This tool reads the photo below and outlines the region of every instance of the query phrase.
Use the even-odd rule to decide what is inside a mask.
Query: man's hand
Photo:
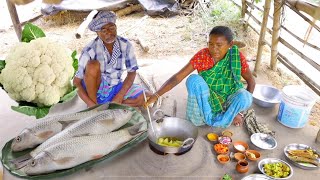
[[[90,108],[97,105],[98,104],[96,104],[92,102],[93,103],[89,103],[87,104],[88,108]]]
[[[118,94],[112,99],[113,104],[114,103],[122,104],[123,100],[123,96]]]

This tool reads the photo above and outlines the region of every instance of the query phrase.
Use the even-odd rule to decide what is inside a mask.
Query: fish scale
[[[106,104],[90,110],[89,111],[59,115],[48,117],[43,118],[38,120],[33,124],[22,130],[13,142],[11,147],[13,151],[21,151],[28,148],[32,148],[39,144],[43,143],[45,141],[56,134],[60,132],[70,124],[77,120],[89,117],[94,115],[98,112],[104,109],[107,109],[108,105],[109,104]],[[18,140],[19,137],[19,142]]]
[[[84,136],[72,138],[55,144],[45,149],[34,157],[24,169],[25,173],[29,175],[33,175],[47,173],[52,172],[58,170],[70,168],[88,161],[100,158],[111,152],[115,150],[138,135],[144,131],[146,131],[140,128],[143,127],[143,122],[136,125],[128,128],[105,134],[88,136]]]
[[[132,118],[133,112],[123,109],[115,109],[109,110],[102,111],[95,115],[81,120],[73,124],[61,132],[57,134],[49,139],[32,151],[30,153],[31,157],[35,157],[39,152],[55,143],[74,137],[78,136],[91,135],[107,133],[117,129],[124,125]]]

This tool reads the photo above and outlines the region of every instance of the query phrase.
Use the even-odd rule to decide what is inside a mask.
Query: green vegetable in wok
[[[162,146],[177,147],[183,146],[181,145],[184,143],[176,138],[172,137],[161,137],[163,138],[159,138],[157,142],[157,144],[161,145]]]

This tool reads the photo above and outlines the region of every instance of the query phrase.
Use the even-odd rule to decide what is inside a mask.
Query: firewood
[[[119,10],[115,12],[118,17],[124,16],[130,14],[134,12],[142,11],[143,9],[141,5],[139,4],[135,4],[137,5],[132,5],[125,8]]]

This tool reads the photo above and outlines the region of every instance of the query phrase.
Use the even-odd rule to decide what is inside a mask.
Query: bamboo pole
[[[310,19],[300,12],[294,7],[288,3],[286,3],[287,6],[295,12],[302,18],[307,22],[312,25],[312,23],[313,25],[312,20],[310,20]],[[314,23],[313,28],[314,28],[320,32],[320,27],[315,24]]]
[[[304,43],[310,47],[311,47],[317,50],[320,50],[320,47],[317,46],[313,44],[307,42],[298,36],[296,35],[287,28],[285,26],[281,25],[281,28],[285,30],[287,32],[292,36],[302,43]],[[248,1],[245,2],[250,6],[248,7],[253,7],[257,9],[259,11],[263,13],[264,13],[264,10]],[[273,17],[271,15],[267,16],[273,20]],[[311,24],[312,27],[316,26],[315,24]],[[255,18],[254,21],[256,18],[251,14],[252,18]],[[250,16],[250,12],[248,11],[247,12]],[[235,4],[237,5],[236,2]]]
[[[296,35],[287,28],[285,26],[281,25],[281,29],[282,28],[292,36],[302,43],[304,43],[304,40]],[[258,24],[261,25],[261,22],[253,15],[248,11],[247,12],[250,16],[251,14],[252,19]],[[317,50],[320,50],[320,47],[317,46],[313,44],[306,42],[305,44]],[[271,31],[268,27],[267,30],[271,35],[272,33],[272,29]],[[273,19],[272,17],[271,19]]]
[[[274,13],[273,18],[274,16],[272,31],[273,29],[272,38],[271,56],[271,59],[270,66],[272,70],[276,70],[277,59],[278,53],[278,45],[280,33],[281,19],[281,13],[283,9],[283,5],[282,1],[284,0],[274,0]]]
[[[304,82],[315,92],[319,95],[320,95],[320,86],[315,82],[308,77],[301,71],[290,62],[285,56],[280,53],[277,54],[279,55],[278,57],[279,61],[291,71],[294,73]],[[251,27],[259,36],[259,31],[255,28],[249,23],[248,22],[249,27]],[[272,47],[270,43],[266,41],[265,40],[265,44],[269,47],[271,48]],[[271,31],[269,28],[268,30],[269,34]],[[256,18],[251,18],[254,19]],[[256,20],[259,22],[257,19]],[[253,15],[252,17],[254,17]]]
[[[309,3],[305,1],[295,0],[287,0],[287,3],[291,5],[293,7],[299,11],[305,12],[305,13],[309,15],[315,19],[320,20],[320,14],[318,13],[317,13],[319,6]]]
[[[288,48],[294,52],[298,55],[304,60],[306,61],[316,69],[320,71],[320,65],[314,61],[310,58],[305,55],[300,51],[293,46],[288,42],[283,39],[284,38],[279,37],[279,41]],[[252,15],[252,20],[254,20],[258,25],[262,26],[262,24],[256,17]],[[268,28],[266,28],[266,31],[271,34],[272,34],[272,30]],[[303,43],[303,41],[301,38],[300,41],[301,42]],[[313,48],[318,48],[318,49],[320,48],[316,46]],[[252,26],[250,27],[255,30]],[[262,42],[265,43],[266,43],[266,41]],[[257,34],[261,35],[258,33],[257,33]],[[248,13],[250,13],[249,11]]]
[[[301,38],[296,35],[284,26],[282,24],[281,27],[282,28],[286,31],[292,36],[296,38],[296,39],[302,43],[306,44],[304,45],[308,45],[308,46],[313,48],[319,51],[320,51],[320,47],[317,46],[308,42],[306,42]]]
[[[254,70],[253,75],[256,76],[257,76],[257,72],[259,71],[261,64],[261,60],[262,52],[265,42],[265,36],[267,27],[268,17],[270,9],[271,4],[271,0],[265,0],[264,10],[264,14],[263,18],[260,32],[258,45],[258,49],[256,61]]]
[[[20,22],[16,9],[15,4],[13,4],[10,0],[6,0],[8,9],[10,14],[13,25],[17,36],[19,40],[20,42],[21,40],[21,36],[22,30]]]
[[[316,94],[320,95],[320,86],[318,84],[308,77],[300,70],[289,61],[285,56],[280,53],[279,52],[278,60],[291,71],[297,75],[301,80],[313,90]]]
[[[248,1],[245,2],[247,3],[249,7],[254,8],[258,10],[263,13],[264,13],[264,10],[259,7],[256,5]],[[274,18],[272,16],[268,14],[268,17],[272,19]]]
[[[26,21],[20,23],[21,25],[22,26],[23,26],[28,23],[34,22],[35,21],[43,16],[44,15],[40,14]]]
[[[320,71],[320,65],[316,62],[314,61],[310,58],[305,55],[300,51],[293,46],[288,42],[284,40],[284,39],[280,37],[279,40],[281,43],[294,52],[298,55],[304,60],[308,62],[311,66],[319,71]]]
[[[304,38],[304,45],[306,44],[309,38],[314,25],[315,25],[315,24],[317,20],[318,19],[314,18],[313,17],[312,24],[310,24]],[[318,2],[318,8],[317,8],[314,16],[316,16],[320,15],[320,2]]]
[[[246,0],[242,0],[242,5],[241,10],[242,8],[241,13],[241,18],[243,18],[244,20],[247,9],[247,7]]]

